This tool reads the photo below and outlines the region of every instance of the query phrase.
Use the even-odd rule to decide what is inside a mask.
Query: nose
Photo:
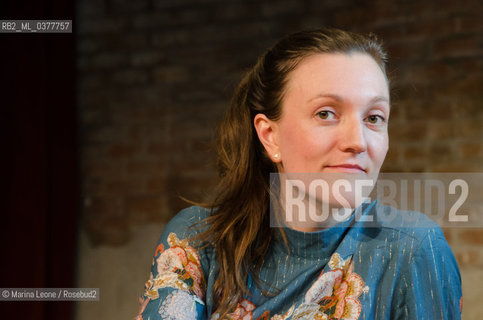
[[[354,116],[350,118],[346,118],[343,122],[340,127],[339,138],[339,147],[343,152],[358,153],[356,154],[366,151],[367,147],[367,143],[364,130],[364,123],[360,119],[356,119]]]

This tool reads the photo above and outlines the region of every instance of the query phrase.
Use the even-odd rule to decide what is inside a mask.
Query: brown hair
[[[365,36],[336,29],[314,29],[288,35],[263,54],[252,69],[247,72],[236,89],[230,106],[220,126],[217,144],[218,160],[221,179],[215,193],[215,197],[207,207],[211,209],[211,216],[206,220],[207,228],[198,238],[214,246],[219,266],[219,273],[214,286],[214,311],[224,318],[248,290],[246,285],[248,273],[252,274],[258,286],[264,293],[268,294],[258,276],[273,235],[269,220],[270,199],[269,194],[269,174],[278,170],[271,161],[258,138],[253,124],[254,118],[258,113],[265,114],[270,120],[278,120],[281,115],[281,104],[286,83],[290,73],[302,59],[310,55],[322,53],[338,53],[349,54],[356,52],[369,54],[379,65],[385,75],[386,54],[374,35]]]

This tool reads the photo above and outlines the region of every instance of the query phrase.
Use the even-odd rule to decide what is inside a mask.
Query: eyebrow
[[[335,94],[329,94],[321,93],[312,98],[307,101],[310,102],[316,99],[321,98],[330,98],[338,102],[340,102],[344,101],[344,98],[339,95]],[[383,96],[374,96],[370,101],[370,103],[382,102],[386,102],[388,103],[390,102],[389,99]]]

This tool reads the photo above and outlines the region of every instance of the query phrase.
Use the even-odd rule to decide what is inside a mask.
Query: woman
[[[137,319],[453,319],[460,318],[461,280],[455,259],[439,227],[424,218],[421,214],[400,212],[399,216],[410,215],[418,219],[418,229],[399,223],[367,227],[352,215],[342,222],[314,222],[300,226],[289,222],[282,202],[281,228],[270,228],[270,193],[277,193],[277,200],[284,196],[275,188],[271,188],[269,176],[273,171],[282,174],[306,172],[321,174],[331,173],[376,179],[388,149],[387,125],[390,111],[389,85],[385,71],[385,54],[375,38],[332,29],[321,29],[301,32],[287,36],[264,54],[242,80],[219,130],[218,155],[222,177],[213,201],[204,208],[195,206],[181,211],[166,227],[155,252],[151,276],[141,301],[141,310]],[[375,201],[369,204],[351,203],[363,215],[385,210]],[[331,201],[331,209],[345,209]]]

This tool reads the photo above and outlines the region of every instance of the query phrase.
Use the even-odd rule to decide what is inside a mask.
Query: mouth
[[[367,173],[367,170],[356,164],[337,164],[335,165],[325,166],[325,169],[329,169],[327,171],[331,172],[350,173]]]

